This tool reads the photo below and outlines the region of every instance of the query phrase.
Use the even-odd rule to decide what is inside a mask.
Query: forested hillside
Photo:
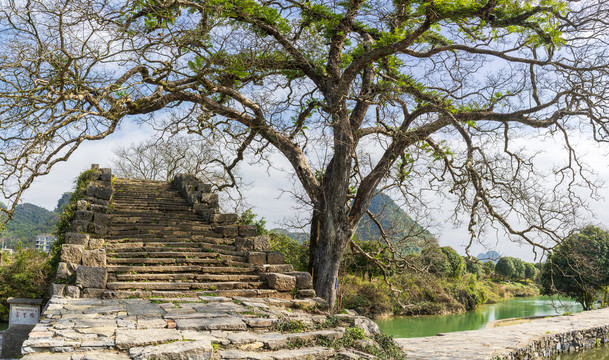
[[[6,230],[0,233],[0,238],[4,239],[4,247],[14,248],[20,243],[25,247],[35,247],[35,239],[38,234],[45,233],[52,233],[54,227],[60,214],[32,204],[26,203],[17,206],[13,217],[6,225]]]

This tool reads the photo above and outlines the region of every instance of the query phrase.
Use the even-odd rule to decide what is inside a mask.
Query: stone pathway
[[[258,299],[236,297],[203,296],[196,298],[184,298],[151,300],[133,299],[73,299],[52,297],[39,324],[34,328],[22,348],[23,360],[126,360],[245,359],[273,360],[284,359],[357,359],[374,358],[353,349],[336,349],[331,346],[332,342],[343,337],[347,326],[359,326],[370,336],[379,331],[377,325],[367,318],[350,314],[343,314],[330,318],[317,308],[321,299],[287,300],[270,298]]]
[[[596,346],[602,343],[609,342],[609,308],[575,314],[541,319],[517,325],[469,331],[447,333],[432,337],[394,339],[407,352],[407,359],[446,360],[465,359],[469,360],[502,358],[509,359],[532,359],[557,353],[573,351]]]

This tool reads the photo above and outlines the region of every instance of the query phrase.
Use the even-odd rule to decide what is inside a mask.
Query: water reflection
[[[377,321],[382,331],[395,337],[412,337],[433,336],[437,333],[480,329],[485,327],[488,322],[502,319],[532,316],[541,316],[561,314],[565,312],[581,312],[581,307],[578,303],[571,301],[558,301],[549,297],[531,297],[529,298],[517,298],[505,301],[501,303],[481,306],[478,310],[455,315],[441,316],[407,317],[397,317],[386,320]]]
[[[595,349],[588,350],[581,352],[569,354],[562,354],[557,356],[552,359],[557,360],[609,360],[609,345],[605,345]]]

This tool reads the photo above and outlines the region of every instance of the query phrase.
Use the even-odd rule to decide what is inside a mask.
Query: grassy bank
[[[532,296],[539,295],[539,288],[532,282],[514,282],[485,279],[478,280],[473,274],[465,274],[462,278],[454,279],[439,277],[429,274],[405,274],[392,279],[395,289],[402,291],[397,299],[393,296],[390,287],[380,278],[373,278],[368,281],[352,275],[345,275],[342,279],[339,289],[339,306],[346,309],[352,309],[363,315],[371,317],[379,317],[395,315],[443,315],[473,310],[484,303],[496,303],[513,297]]]

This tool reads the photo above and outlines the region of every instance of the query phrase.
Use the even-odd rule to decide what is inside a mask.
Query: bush
[[[48,254],[35,249],[19,249],[12,255],[7,255],[3,254],[0,269],[0,318],[5,320],[8,318],[9,308],[7,300],[10,297],[39,298],[44,299],[48,297],[48,288],[54,274],[50,264]]]

